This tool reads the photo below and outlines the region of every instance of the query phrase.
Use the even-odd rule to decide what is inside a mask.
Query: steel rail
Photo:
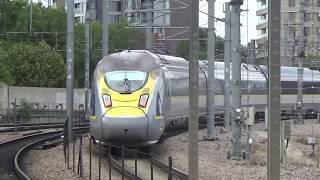
[[[45,142],[49,141],[53,141],[57,139],[61,138],[62,132],[62,130],[59,130],[51,132],[27,136],[10,141],[6,142],[7,144],[10,143],[15,143],[15,141],[20,141],[26,138],[31,137],[37,137],[39,138],[45,136],[50,135],[50,137],[46,137],[34,142],[28,144],[24,146],[15,154],[14,161],[14,170],[16,175],[19,179],[28,180],[30,179],[27,174],[23,171],[19,164],[19,163],[25,154],[33,148],[44,143]],[[77,128],[74,128],[77,133],[81,133],[88,132],[88,127],[81,127]]]
[[[12,132],[17,131],[23,131],[36,130],[43,129],[58,128],[62,128],[64,127],[64,123],[59,123],[61,124],[47,124],[31,125],[20,125],[15,127],[13,126],[2,129],[0,129],[0,133]],[[81,127],[89,125],[90,124],[87,123],[83,124],[76,124],[75,127]]]
[[[156,166],[161,169],[167,172],[168,174],[169,172],[169,166],[157,159],[151,156],[149,160]],[[186,180],[188,179],[188,175],[187,173],[180,170],[176,168],[173,168],[172,166],[172,175],[181,179]]]
[[[126,178],[134,180],[142,180],[144,179],[138,176],[135,176],[135,173],[125,168],[124,169],[124,174],[123,174]],[[122,174],[122,165],[119,164],[116,159],[112,157],[112,154],[111,157],[107,157],[110,158],[111,166],[115,168],[114,169],[119,173]]]

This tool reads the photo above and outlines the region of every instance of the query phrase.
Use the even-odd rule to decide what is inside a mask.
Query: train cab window
[[[242,63],[242,67],[247,70],[248,70],[248,69],[247,65],[243,64]]]
[[[156,56],[158,56],[161,63],[164,64],[169,64],[169,62],[163,57],[159,55]]]
[[[121,93],[128,94],[129,94],[134,91],[136,91],[143,87],[147,79],[147,74],[146,72],[138,71],[114,71],[110,72],[107,72],[105,75],[105,80],[108,86],[112,89]]]
[[[167,60],[164,58],[160,57],[160,60],[162,64],[169,64]]]

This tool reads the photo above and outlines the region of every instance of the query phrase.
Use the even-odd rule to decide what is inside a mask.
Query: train
[[[121,52],[110,54],[98,62],[93,73],[90,103],[90,133],[94,140],[106,143],[126,145],[127,146],[145,146],[157,143],[166,130],[170,128],[179,128],[187,125],[189,110],[189,62],[183,58],[165,55],[157,54],[144,50],[126,50]],[[246,105],[255,106],[257,112],[262,111],[266,105],[267,101],[266,95],[267,91],[267,67],[262,65],[241,64],[241,73],[242,105]],[[283,98],[282,105],[287,106],[291,108],[295,102],[297,90],[297,68],[291,67],[281,67],[281,82]],[[319,99],[318,92],[320,85],[320,72],[304,68],[304,81],[303,86],[305,94],[303,98],[304,104],[309,105],[308,107],[315,109],[317,104],[316,99]],[[206,61],[199,61],[199,116],[205,118],[207,109],[206,107],[207,77],[208,67]],[[224,62],[215,62],[215,86],[216,108],[223,109],[224,79]],[[223,111],[217,110],[217,114],[223,116]]]

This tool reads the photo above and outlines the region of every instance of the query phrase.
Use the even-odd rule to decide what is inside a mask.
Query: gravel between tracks
[[[46,150],[31,150],[25,157],[23,161],[23,169],[32,179],[37,180],[53,180],[51,179],[60,180],[68,180],[85,179],[89,179],[89,139],[87,136],[84,141],[84,177],[82,178],[77,174],[73,172],[72,151],[72,143],[70,149],[71,156],[70,157],[70,169],[68,169],[64,161],[63,151],[63,147],[62,145]],[[99,159],[97,146],[92,146],[92,179],[98,179],[99,175],[98,166],[98,159]],[[108,179],[108,165],[104,157],[102,155],[101,162],[101,179]],[[79,139],[76,144],[75,158],[75,172],[77,172]],[[119,179],[119,174],[112,170],[112,179]],[[106,152],[106,148],[101,148],[101,152]]]
[[[251,136],[253,137],[252,154],[251,159],[246,161],[239,161],[227,160],[227,151],[230,150],[231,143],[230,139],[231,133],[228,129],[218,128],[218,141],[202,141],[201,138],[206,135],[206,130],[200,130],[199,135],[199,172],[201,179],[215,180],[228,179],[266,179],[267,167],[266,169],[267,159],[267,132],[263,130],[265,125],[261,123],[253,125]],[[316,165],[315,159],[311,156],[312,152],[312,147],[306,144],[307,140],[307,136],[316,136],[320,138],[320,124],[315,124],[315,121],[309,120],[303,125],[291,125],[291,134],[292,136],[287,151],[287,155],[282,165],[281,163],[281,179],[297,179],[320,180],[320,170]],[[187,172],[188,168],[188,133],[185,133],[167,140],[163,144],[152,147],[162,159],[167,159],[168,155],[174,158],[173,164],[176,167]]]
[[[227,151],[230,150],[230,141],[231,131],[222,128],[218,128],[218,136],[219,140],[215,141],[202,141],[201,138],[206,134],[206,130],[200,130],[199,135],[199,170],[200,178],[209,180],[232,179],[266,179],[267,147],[267,132],[263,130],[264,123],[255,124],[252,130],[253,143],[252,146],[252,155],[250,160],[240,161],[227,160]],[[316,124],[315,121],[306,121],[305,125],[292,125],[291,139],[287,150],[287,154],[283,164],[281,164],[281,179],[302,179],[319,180],[320,174],[320,169],[316,166],[316,162],[312,155],[312,147],[306,144],[307,137],[312,135],[320,138],[320,124]],[[72,169],[68,169],[64,163],[62,145],[48,150],[35,150],[31,151],[24,161],[25,167],[29,175],[34,179],[82,179],[72,173]],[[174,167],[187,172],[188,160],[188,132],[166,140],[161,144],[153,146],[152,151],[161,159],[166,163],[169,156],[172,156],[174,160],[173,163]],[[88,155],[89,151],[88,138],[85,141],[84,163],[85,167],[84,179],[88,179],[89,173],[89,159]],[[97,179],[98,175],[98,162],[97,147],[93,147],[93,179]],[[148,172],[139,172],[144,170],[149,171],[148,165],[141,160],[139,163],[138,174],[147,177]],[[103,179],[108,179],[108,166],[106,161],[102,158],[102,175]],[[126,160],[126,166],[133,166],[133,160]],[[121,177],[113,170],[113,179],[118,179]]]

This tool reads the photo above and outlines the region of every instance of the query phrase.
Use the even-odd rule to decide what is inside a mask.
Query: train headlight
[[[149,96],[148,94],[144,94],[142,95],[141,95],[139,100],[138,107],[145,108],[147,105],[148,100]]]
[[[112,107],[112,103],[111,98],[109,95],[103,94],[105,95],[102,95],[103,102],[105,107],[107,108],[108,107]]]

